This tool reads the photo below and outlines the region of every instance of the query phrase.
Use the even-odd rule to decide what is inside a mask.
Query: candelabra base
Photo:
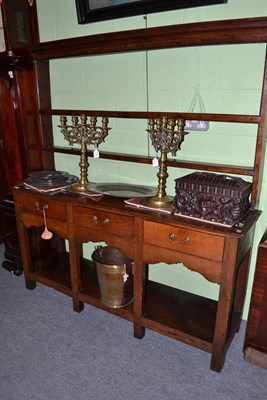
[[[152,197],[146,198],[142,201],[142,204],[148,207],[160,209],[171,207],[173,205],[174,197],[172,196],[165,196],[161,198],[156,196]]]
[[[71,185],[69,188],[70,191],[78,193],[84,192],[88,192],[89,190],[87,184],[76,183],[76,184]]]

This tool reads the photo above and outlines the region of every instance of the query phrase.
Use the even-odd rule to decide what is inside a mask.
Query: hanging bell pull
[[[42,212],[43,212],[44,222],[44,227],[45,227],[43,232],[41,236],[42,239],[49,240],[53,237],[53,233],[52,232],[48,230],[47,226],[45,210],[44,208]]]
[[[36,201],[35,205],[37,209],[43,213],[44,223],[44,230],[42,234],[41,233],[41,238],[45,240],[49,240],[53,237],[53,233],[52,232],[48,230],[47,225],[45,209],[49,208],[48,207],[48,205],[44,205],[42,209],[43,210],[40,210],[38,201],[37,203]]]

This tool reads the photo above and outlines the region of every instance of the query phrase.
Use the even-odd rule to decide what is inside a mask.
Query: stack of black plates
[[[36,172],[31,172],[25,180],[25,183],[29,185],[33,186],[48,187],[46,188],[53,187],[68,186],[78,181],[78,177],[71,175],[66,172],[62,171],[34,171]]]

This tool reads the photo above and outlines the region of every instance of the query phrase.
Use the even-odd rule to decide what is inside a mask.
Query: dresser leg
[[[216,372],[221,372],[222,369],[224,365],[225,358],[225,354],[223,351],[223,354],[212,354],[210,366],[210,369]]]
[[[84,303],[79,301],[77,301],[73,299],[73,310],[76,312],[81,313],[79,312],[83,311],[84,307]]]
[[[36,281],[30,280],[31,279],[27,279],[25,280],[26,286],[26,288],[30,290],[32,290],[36,288]]]
[[[142,316],[144,312],[145,306],[145,287],[147,279],[148,273],[148,264],[144,264],[142,260],[142,249],[139,243],[136,246],[136,253],[139,256],[135,258],[134,271],[134,337],[140,339],[144,337],[145,333],[145,329],[142,324]]]
[[[138,339],[142,339],[145,335],[145,329],[144,327],[139,325],[140,324],[134,324],[134,337]]]

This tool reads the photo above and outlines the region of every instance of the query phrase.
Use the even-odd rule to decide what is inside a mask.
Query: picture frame
[[[212,5],[227,3],[229,0],[112,0],[75,0],[77,13],[78,23],[83,24],[133,16],[158,12],[169,11],[179,9]]]

